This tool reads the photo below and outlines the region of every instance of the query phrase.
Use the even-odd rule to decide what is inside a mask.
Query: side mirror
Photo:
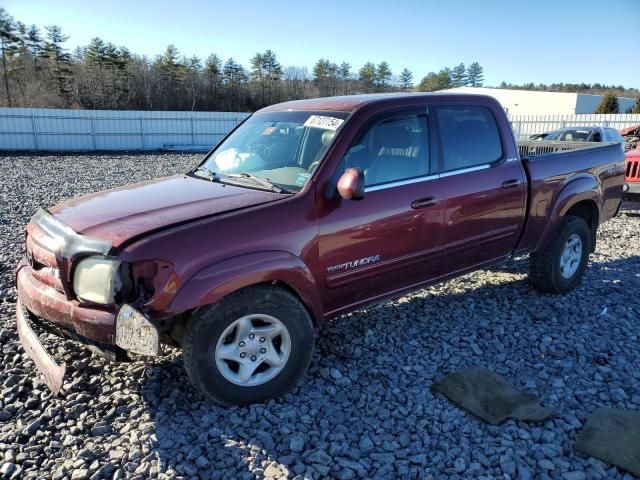
[[[340,178],[337,184],[337,188],[338,192],[343,199],[359,200],[364,197],[365,184],[364,173],[362,169],[358,168],[347,168]]]

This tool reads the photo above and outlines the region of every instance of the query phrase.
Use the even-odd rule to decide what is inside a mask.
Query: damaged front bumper
[[[18,294],[23,306],[32,313],[66,329],[76,333],[80,336],[93,341],[108,344],[115,344],[115,315],[112,311],[95,308],[88,308],[81,306],[76,300],[68,300],[64,294],[51,287],[40,282],[35,278],[30,267],[24,258],[16,273],[16,283]]]
[[[154,325],[140,312],[130,305],[124,304],[116,313],[100,309],[83,307],[76,301],[66,299],[63,294],[48,286],[40,283],[33,276],[29,266],[21,263],[16,278],[18,297],[16,312],[16,323],[20,341],[28,356],[32,359],[47,385],[56,395],[62,387],[66,368],[64,364],[58,365],[52,356],[47,352],[29,323],[30,319],[47,331],[79,342],[98,354],[114,361],[128,361],[127,352],[150,356],[156,356],[162,353],[160,335]]]
[[[113,305],[87,305],[76,299],[71,284],[74,259],[82,258],[82,255],[107,254],[111,248],[111,242],[84,236],[74,231],[41,208],[32,218],[26,229],[25,248],[26,254],[18,266],[16,273],[16,285],[18,292],[17,326],[21,342],[27,352],[43,375],[48,386],[56,393],[61,389],[65,369],[64,365],[59,366],[44,348],[30,325],[30,321],[48,331],[57,335],[75,340],[111,360],[127,360],[126,351],[147,355],[159,355],[161,351],[159,334],[152,322],[132,306],[124,305],[119,308]]]
[[[23,307],[20,299],[18,298],[16,309],[16,320],[18,335],[21,343],[27,354],[34,362],[38,370],[42,375],[45,383],[50,388],[54,395],[58,394],[62,386],[66,367],[64,363],[58,365],[54,359],[50,356],[29,324],[24,314]]]

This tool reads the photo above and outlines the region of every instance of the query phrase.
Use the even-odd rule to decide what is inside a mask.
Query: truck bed
[[[607,221],[617,213],[620,203],[623,185],[624,153],[621,145],[612,143],[567,142],[524,141],[517,143],[529,183],[528,219],[518,251],[530,250],[543,243],[548,232],[553,230],[567,199],[581,191],[591,192],[593,195],[583,194],[585,200],[592,200],[597,210],[597,224]]]
[[[557,153],[576,150],[581,150],[601,147],[605,145],[615,145],[614,143],[594,142],[572,141],[555,141],[533,140],[517,141],[520,156],[524,158],[530,158],[540,156],[551,153]]]

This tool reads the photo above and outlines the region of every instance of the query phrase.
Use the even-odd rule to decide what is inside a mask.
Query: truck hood
[[[49,209],[51,214],[80,234],[111,241],[116,248],[127,240],[180,223],[274,201],[287,197],[288,195],[222,184],[188,176],[178,175],[104,191],[70,199]]]

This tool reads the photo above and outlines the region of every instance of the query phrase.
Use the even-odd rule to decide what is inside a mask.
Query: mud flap
[[[65,363],[58,365],[45,349],[35,332],[32,329],[25,317],[23,307],[19,298],[16,307],[17,330],[20,342],[28,356],[32,359],[43,378],[46,385],[50,388],[54,395],[57,395],[61,390],[66,369]]]

